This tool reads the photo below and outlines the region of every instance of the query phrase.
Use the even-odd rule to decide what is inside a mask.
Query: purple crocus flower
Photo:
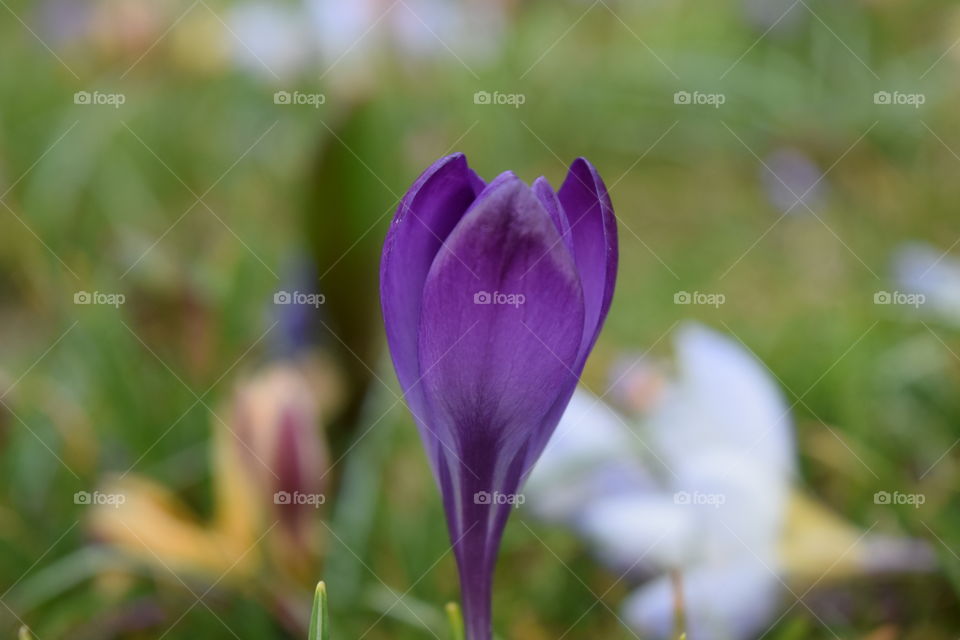
[[[618,259],[615,216],[605,187],[594,167],[582,158],[575,161],[558,193],[542,176],[530,187],[509,171],[487,184],[469,168],[462,153],[439,159],[418,178],[401,202],[385,242],[381,268],[381,300],[390,350],[405,397],[419,429],[442,496],[459,571],[469,640],[490,639],[492,577],[504,527],[520,486],[547,443],[569,401],[611,303]]]

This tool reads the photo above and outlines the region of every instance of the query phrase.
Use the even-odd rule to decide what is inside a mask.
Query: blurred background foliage
[[[0,323],[2,438],[0,442],[0,617],[3,634],[27,623],[39,638],[297,638],[315,578],[329,583],[335,638],[446,638],[440,604],[457,597],[456,578],[436,491],[383,350],[377,293],[379,250],[398,198],[429,161],[458,149],[486,180],[509,168],[529,182],[542,173],[557,186],[574,156],[588,156],[606,179],[621,223],[621,274],[610,319],[585,375],[585,385],[602,394],[609,367],[624,352],[666,353],[664,337],[681,319],[694,318],[742,340],[778,377],[795,415],[802,482],[848,520],[929,540],[939,555],[939,571],[920,577],[832,584],[811,595],[811,604],[841,638],[953,638],[960,627],[960,513],[955,509],[960,415],[959,325],[873,302],[876,291],[893,290],[891,257],[906,241],[924,241],[945,252],[955,248],[960,180],[957,74],[960,67],[960,11],[953,2],[766,0],[614,2],[383,3],[373,15],[416,12],[417,20],[338,24],[339,2],[301,19],[307,5],[277,1],[245,15],[250,6],[218,0],[6,0],[0,8]],[[344,396],[326,406],[320,418],[329,446],[328,502],[319,510],[320,570],[279,604],[269,578],[217,581],[130,558],[101,542],[75,492],[93,492],[113,474],[135,473],[165,487],[201,523],[217,514],[214,428],[241,381],[270,364],[325,353]],[[525,518],[521,510],[507,532],[495,597],[497,628],[511,639],[576,638],[632,638],[606,607],[589,605],[619,577],[600,567],[571,535]],[[809,610],[797,606],[774,626],[768,639],[832,637]],[[300,288],[327,296],[318,312],[272,304],[275,292]],[[924,491],[923,509],[878,507],[874,492]],[[676,291],[722,292],[727,302],[719,308],[673,304]],[[874,104],[875,91],[923,93],[922,107]],[[721,107],[675,104],[676,91],[724,94]],[[475,104],[477,91],[524,94],[522,106]],[[79,291],[124,294],[121,306],[74,304]],[[324,94],[320,106],[275,103],[275,91]],[[80,91],[123,94],[121,106],[75,104]],[[800,194],[822,177],[801,205],[783,213],[783,183]],[[627,588],[617,583],[604,599],[614,607]],[[284,33],[268,11],[280,11],[292,32]],[[269,561],[253,573],[277,572]]]

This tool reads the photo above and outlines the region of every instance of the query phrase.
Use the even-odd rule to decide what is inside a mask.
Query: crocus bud
[[[518,488],[547,443],[566,406],[607,313],[612,298],[617,262],[616,222],[606,189],[594,168],[582,158],[575,161],[558,193],[541,177],[530,187],[507,171],[488,185],[469,168],[465,157],[459,153],[437,161],[414,184],[402,200],[386,240],[381,265],[381,299],[388,340],[398,378],[419,429],[441,491],[460,574],[468,639],[487,640],[491,637],[490,601],[493,572],[502,534],[511,508],[522,501]]]
[[[275,523],[284,540],[276,547],[302,553],[311,550],[318,537],[314,525],[323,511],[327,452],[320,435],[320,390],[313,388],[300,365],[282,364],[274,366],[239,386],[232,403],[227,424],[223,424],[218,436],[222,444],[222,479],[220,493],[226,504],[234,504],[239,508],[223,511],[223,526],[247,528],[251,509],[242,507],[254,503],[261,505],[258,528],[250,531],[251,535],[260,535],[262,529]]]

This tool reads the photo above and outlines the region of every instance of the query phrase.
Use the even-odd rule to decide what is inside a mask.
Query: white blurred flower
[[[544,453],[526,483],[525,494],[532,497],[531,504],[540,517],[554,521],[563,521],[571,525],[584,506],[596,497],[618,491],[651,486],[654,480],[636,463],[636,455],[633,448],[637,443],[624,427],[619,416],[602,401],[583,391],[577,390]]]
[[[505,3],[498,0],[465,1],[461,0],[355,0],[347,4],[336,0],[305,0],[308,13],[316,31],[324,59],[328,64],[351,57],[364,61],[379,47],[390,46],[407,58],[430,57],[448,58],[452,61],[483,60],[496,52],[501,42],[506,19]]]
[[[754,620],[764,621],[778,597],[776,544],[783,521],[787,493],[794,468],[794,451],[788,407],[766,369],[740,344],[704,327],[689,324],[676,333],[677,378],[655,385],[657,392],[643,427],[632,427],[600,400],[579,390],[525,490],[531,505],[541,517],[569,522],[596,547],[603,560],[623,571],[651,570],[661,575],[641,587],[627,602],[625,615],[642,633],[668,638],[673,631],[674,595],[668,572],[682,572],[690,637],[710,638],[739,637],[758,628]],[[615,469],[620,486],[599,480]],[[641,374],[648,381],[652,373],[645,365]],[[654,476],[648,468],[664,468]]]
[[[255,3],[240,5],[232,9],[227,18],[227,25],[233,36],[230,40],[232,58],[238,66],[253,73],[289,77],[301,72],[312,57],[312,34],[296,11],[285,5]]]
[[[661,571],[682,566],[696,549],[700,533],[697,514],[693,508],[679,508],[671,492],[655,489],[633,494],[605,497],[583,506],[577,527],[595,546],[603,560],[623,572],[640,569]]]
[[[592,544],[602,560],[631,580],[652,576],[624,603],[624,618],[645,637],[673,638],[676,595],[672,575],[680,575],[688,638],[734,640],[761,633],[776,617],[785,579],[817,583],[830,571],[844,573],[929,567],[933,561],[929,549],[912,541],[866,536],[793,488],[795,472],[795,448],[789,408],[771,373],[741,343],[700,325],[688,324],[675,334],[676,376],[656,375],[645,360],[635,373],[625,369],[617,379],[624,389],[644,388],[642,403],[635,403],[636,393],[624,395],[631,410],[644,409],[644,420],[628,422],[599,399],[579,389],[524,490],[531,508],[542,518],[570,525]]]
[[[374,44],[377,40],[377,34],[371,34],[387,17],[392,5],[379,2],[375,0],[354,0],[350,2],[338,2],[334,0],[304,0],[305,16],[316,37],[321,58],[326,64],[330,64],[346,56],[352,51],[362,56],[370,53]]]
[[[286,5],[256,1],[238,5],[231,10],[226,21],[236,43],[233,55],[238,66],[255,71],[288,76],[314,69],[324,75],[330,72],[335,78],[370,73],[376,57],[386,53],[399,54],[401,59],[446,58],[455,63],[467,64],[466,60],[481,60],[496,52],[502,39],[505,16],[503,3],[497,1],[465,2],[450,0],[354,0],[347,2],[336,0],[303,0],[297,3]]]
[[[442,0],[405,0],[399,7],[393,27],[400,50],[411,55],[446,56],[481,61],[495,54],[502,39],[505,20],[504,4],[495,0],[468,1]]]
[[[674,339],[678,371],[677,378],[665,393],[665,397],[650,418],[650,433],[657,451],[668,457],[670,466],[683,465],[693,455],[714,455],[719,451],[738,455],[756,462],[771,476],[787,476],[794,470],[794,445],[789,410],[779,389],[768,370],[739,342],[700,325],[688,324],[677,332]]]
[[[777,576],[758,559],[738,557],[736,561],[726,564],[693,567],[682,575],[684,598],[686,634],[688,638],[727,640],[752,637],[763,631],[773,620],[778,607],[780,583]],[[670,576],[660,576],[627,598],[624,607],[624,618],[630,624],[656,638],[671,638],[674,631],[674,588]]]
[[[960,261],[929,245],[914,242],[900,248],[894,257],[894,270],[895,280],[904,293],[923,295],[923,303],[917,307],[938,316],[941,320],[960,326]]]

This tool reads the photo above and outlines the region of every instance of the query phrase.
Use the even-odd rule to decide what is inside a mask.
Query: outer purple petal
[[[437,254],[424,285],[419,338],[420,363],[426,394],[431,400],[434,419],[446,419],[456,446],[462,446],[463,425],[479,422],[501,447],[529,437],[529,424],[538,423],[554,401],[557,389],[575,380],[574,369],[583,332],[583,303],[580,281],[568,252],[541,204],[520,180],[509,174],[498,179],[481,194]]]
[[[580,281],[571,256],[549,216],[533,192],[517,178],[508,174],[497,179],[481,194],[438,252],[424,286],[419,339],[420,366],[435,437],[430,455],[435,460],[459,565],[470,639],[489,638],[490,582],[502,533],[511,505],[477,503],[476,495],[515,495],[524,471],[530,439],[546,438],[556,425],[543,422],[558,398],[576,385],[576,367],[583,338],[584,306]],[[524,295],[522,305],[488,303],[483,294]]]
[[[570,226],[575,261],[583,284],[586,312],[584,339],[581,351],[582,365],[596,340],[611,303],[616,278],[618,257],[616,219],[606,187],[595,168],[585,158],[578,158],[572,163],[567,176],[558,193],[558,197]]]
[[[423,285],[432,262],[442,244],[474,200],[484,183],[468,166],[463,154],[455,154],[438,160],[417,179],[401,201],[386,239],[381,264],[381,302],[388,342],[399,380],[411,410],[424,437],[428,435],[424,428],[426,418],[422,388],[416,384],[421,375],[418,364],[417,341]]]
[[[610,307],[617,273],[618,253],[616,219],[605,185],[594,167],[582,157],[573,162],[557,196],[567,223],[560,222],[558,228],[566,231],[568,244],[573,254],[583,287],[585,307],[585,324],[582,341],[574,371],[579,376],[598,335]],[[554,405],[544,418],[544,423],[550,429],[541,429],[530,441],[523,475],[530,471],[545,447],[554,426],[559,422],[574,390],[570,388],[559,395]],[[549,202],[549,194],[542,186],[537,193],[541,200]]]

